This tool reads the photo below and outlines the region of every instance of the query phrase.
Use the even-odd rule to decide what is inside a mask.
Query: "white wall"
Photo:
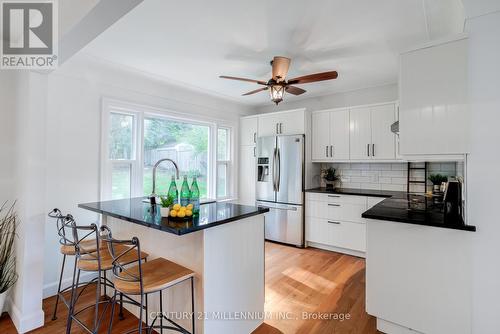
[[[15,166],[15,131],[14,127],[15,121],[15,111],[16,107],[15,98],[17,75],[14,71],[3,71],[0,75],[0,99],[1,103],[0,112],[0,192],[0,205],[8,200],[12,201],[15,199],[13,194],[15,182],[14,176]]]
[[[45,206],[45,155],[46,79],[47,75],[25,72],[14,72],[2,71],[0,78],[1,100],[2,104],[0,116],[1,150],[2,166],[0,170],[0,180],[1,184],[0,193],[1,200],[18,201],[15,208],[19,221],[15,243],[16,269],[19,276],[15,285],[10,291],[7,308],[14,323],[20,332],[24,332],[42,325],[44,316],[42,309],[43,263],[43,230]]]
[[[208,117],[236,123],[240,116],[251,114],[251,109],[242,105],[167,84],[131,71],[84,57],[78,57],[70,60],[54,73],[50,74],[48,84],[47,141],[47,189],[46,212],[55,207],[74,214],[80,223],[87,224],[94,222],[98,219],[98,215],[77,208],[77,204],[99,200],[100,142],[101,99],[105,97],[177,111],[193,117]],[[47,220],[45,231],[44,296],[53,295],[56,290],[61,258],[54,221]],[[68,266],[65,276],[68,281],[71,274],[71,266]]]
[[[500,249],[500,227],[498,211],[500,180],[498,176],[498,167],[500,163],[500,134],[499,130],[500,114],[500,1],[487,1],[471,0],[465,2],[468,18],[466,26],[469,36],[469,98],[471,110],[471,152],[467,165],[468,175],[469,223],[477,226],[477,231],[474,235],[473,250],[474,263],[473,278],[473,334],[495,334],[499,332],[500,324],[499,312],[500,308],[500,263],[499,259]],[[483,9],[497,10],[488,14]]]
[[[332,108],[352,106],[393,101],[398,100],[398,88],[397,83],[379,86],[328,95],[306,98],[300,101],[288,102],[287,97],[285,92],[284,101],[277,106],[269,100],[269,102],[254,109],[256,113],[264,113],[285,110],[304,108],[308,111],[322,110]],[[307,84],[300,86],[307,90]]]

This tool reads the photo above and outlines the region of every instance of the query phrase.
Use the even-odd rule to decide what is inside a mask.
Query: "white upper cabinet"
[[[387,103],[367,106],[312,112],[312,160],[317,161],[382,160],[396,160],[396,136],[391,131],[391,125],[396,121],[396,108],[394,103]]]
[[[396,141],[395,134],[391,132],[391,125],[396,121],[396,116],[395,103],[387,104],[355,108],[350,109],[350,156],[351,160],[396,160]]]
[[[354,108],[350,110],[350,158],[353,160],[370,160],[370,155],[372,142],[371,141],[371,124],[370,107],[361,107],[359,108]]]
[[[329,156],[330,144],[330,111],[324,111],[312,113],[312,129],[311,133],[312,151],[312,160],[327,160]]]
[[[348,160],[349,158],[349,109],[343,109],[341,110],[335,110],[321,111],[312,113],[312,160],[319,161]]]
[[[349,159],[350,155],[350,147],[349,124],[349,118],[350,118],[348,109],[341,110],[330,112],[330,144],[332,148],[330,155],[334,160],[345,160]]]
[[[277,135],[286,135],[305,134],[305,109],[296,110],[259,115],[258,120],[258,137]]]
[[[396,116],[395,104],[385,105],[375,106],[371,108],[371,134],[372,138],[371,157],[374,160],[388,160],[395,159],[395,154],[396,150],[395,147],[396,143],[395,139],[395,135],[391,130],[391,125],[395,122]]]
[[[405,155],[438,155],[463,154],[468,152],[467,141],[468,136],[467,79],[467,38],[449,42],[408,52],[401,55],[400,84],[400,107],[399,111],[400,129],[400,154]]]
[[[240,145],[255,145],[257,137],[258,131],[258,117],[245,117],[240,119]]]

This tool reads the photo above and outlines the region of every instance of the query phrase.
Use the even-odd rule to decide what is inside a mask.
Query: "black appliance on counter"
[[[445,192],[443,202],[444,217],[445,223],[451,224],[464,225],[464,221],[462,215],[462,185],[460,181],[455,179],[448,181]]]

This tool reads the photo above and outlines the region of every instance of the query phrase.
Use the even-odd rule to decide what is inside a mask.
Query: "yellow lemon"
[[[170,216],[173,217],[177,217],[178,214],[176,210],[171,210],[170,212]]]
[[[177,210],[176,211],[180,209],[181,207],[181,205],[179,204],[174,204],[173,209],[173,210]]]
[[[186,207],[186,209],[191,210],[193,209],[193,204],[188,204]]]
[[[177,217],[182,218],[186,217],[185,216],[185,212],[183,211],[179,211],[177,215]]]
[[[186,216],[188,217],[192,216],[192,211],[190,210],[186,210],[185,213]]]

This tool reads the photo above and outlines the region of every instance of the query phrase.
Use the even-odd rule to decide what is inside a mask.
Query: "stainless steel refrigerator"
[[[258,206],[270,208],[269,212],[265,214],[265,239],[303,247],[304,245],[304,144],[305,139],[303,135],[288,135],[282,136],[259,137],[257,143],[257,170],[256,197]]]

